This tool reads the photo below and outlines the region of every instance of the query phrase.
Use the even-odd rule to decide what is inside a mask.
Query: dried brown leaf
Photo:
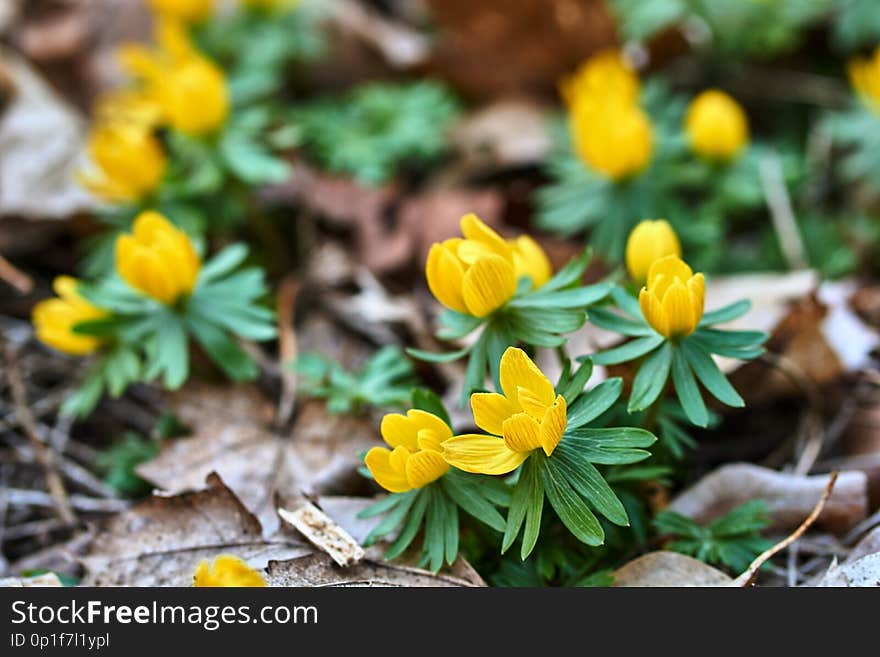
[[[720,587],[728,585],[732,580],[728,575],[692,557],[669,551],[654,551],[641,556],[625,564],[614,572],[614,586],[621,587]]]

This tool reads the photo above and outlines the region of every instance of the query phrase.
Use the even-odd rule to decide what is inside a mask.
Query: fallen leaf
[[[308,502],[293,510],[279,508],[278,513],[281,518],[292,525],[311,543],[316,547],[325,552],[339,565],[345,567],[358,563],[364,556],[364,551],[355,539],[318,508]]]
[[[19,215],[35,219],[65,219],[76,213],[93,210],[96,202],[75,182],[75,172],[82,167],[85,144],[85,127],[82,117],[49,87],[27,62],[7,49],[0,49],[0,66],[12,81],[15,90],[12,98],[0,115],[0,216]]]
[[[824,576],[815,586],[822,587],[880,587],[880,553],[876,553],[861,558],[853,562],[839,565],[834,561]]]
[[[828,482],[829,475],[803,476],[779,472],[748,463],[737,463],[722,466],[707,475],[677,496],[670,504],[668,509],[689,517],[702,525],[724,514],[750,500],[760,499],[765,501],[774,529],[783,531],[797,527],[809,515]],[[840,472],[833,491],[816,523],[835,533],[841,533],[852,527],[867,515],[866,476],[860,471]]]
[[[641,556],[625,564],[614,572],[614,587],[722,587],[730,584],[732,580],[728,575],[692,557],[669,551],[654,551]]]

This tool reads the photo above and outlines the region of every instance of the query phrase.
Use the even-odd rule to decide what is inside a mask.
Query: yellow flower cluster
[[[193,583],[194,587],[266,587],[267,585],[262,575],[239,558],[231,555],[220,555],[214,559],[213,565],[203,560],[198,566],[194,574]]]
[[[870,57],[857,57],[851,60],[848,65],[848,73],[852,86],[859,95],[875,112],[880,113],[880,46],[878,46]]]
[[[182,297],[189,294],[195,286],[201,267],[201,261],[189,237],[160,214],[153,211],[147,211],[140,214],[133,224],[133,233],[120,235],[116,242],[116,268],[118,273],[131,287],[164,304],[173,305]]]
[[[748,120],[742,107],[729,95],[717,89],[710,89],[700,93],[691,103],[685,116],[685,128],[692,150],[699,156],[708,160],[727,161],[734,159],[748,142],[749,136]]]
[[[393,450],[376,446],[367,453],[365,462],[377,483],[390,492],[398,493],[423,487],[442,477],[451,465],[467,472],[495,475],[508,473],[517,468],[534,450],[541,449],[548,456],[552,454],[562,437],[567,425],[567,407],[563,396],[555,394],[552,384],[521,349],[510,347],[505,352],[499,365],[502,393],[474,393],[470,399],[476,425],[491,435],[469,434],[455,436],[443,420],[429,413],[419,410],[410,410],[406,415],[390,414],[383,419],[381,431],[384,440]]]
[[[229,92],[224,74],[218,66],[198,52],[191,42],[183,25],[177,21],[160,20],[158,28],[158,48],[150,48],[139,45],[126,45],[120,51],[119,56],[123,69],[138,82],[141,103],[149,103],[160,122],[182,133],[198,137],[216,132],[225,123],[230,107]]]
[[[77,334],[73,330],[76,325],[82,322],[100,319],[108,315],[105,311],[96,307],[79,295],[76,288],[79,281],[69,276],[59,276],[54,280],[53,287],[58,297],[40,301],[33,309],[32,318],[37,338],[47,345],[65,353],[73,355],[84,355],[92,353],[100,347],[101,342],[98,338]]]
[[[679,240],[675,232],[667,221],[663,219],[657,220],[645,220],[641,222],[633,229],[628,238],[625,254],[626,266],[631,279],[638,284],[644,283],[647,279],[649,270],[654,261],[669,255],[681,256],[682,251]]]
[[[666,338],[679,338],[688,336],[695,331],[703,315],[705,290],[705,281],[702,273],[694,274],[691,268],[676,255],[669,255],[653,262],[649,269],[646,285],[640,290],[639,303],[643,314],[649,325]]]
[[[443,305],[458,312],[482,318],[505,305],[515,295],[518,278],[529,277],[536,289],[548,281],[552,275],[551,265],[542,248],[530,237],[522,236],[514,240],[505,240],[476,216],[470,213],[461,219],[462,238],[452,238],[433,245],[429,252],[426,267],[426,277],[430,290]]]
[[[563,82],[562,91],[569,106],[570,128],[576,154],[594,171],[612,180],[624,179],[640,172],[650,161],[653,151],[653,131],[649,118],[638,104],[640,82],[619,51],[603,51],[588,59],[572,77]]]

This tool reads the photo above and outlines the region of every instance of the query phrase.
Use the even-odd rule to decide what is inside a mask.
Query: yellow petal
[[[446,246],[434,243],[429,252],[426,265],[426,277],[429,288],[437,300],[446,307],[461,313],[469,313],[462,294],[464,269],[458,259]]]
[[[263,587],[267,585],[262,575],[239,558],[231,555],[221,555],[216,557],[212,565],[203,560],[198,566],[194,574],[194,587]]]
[[[659,297],[657,298],[662,298],[668,286],[672,284],[675,280],[686,281],[693,275],[692,269],[680,258],[674,255],[670,255],[654,261],[651,265],[649,269],[647,281],[647,287]]]
[[[406,476],[405,461],[402,468],[398,467],[400,460],[399,456],[392,464],[392,452],[383,447],[372,447],[365,457],[365,464],[378,484],[392,493],[404,492],[412,488]],[[401,450],[405,451],[405,447],[399,447],[394,450]]]
[[[704,309],[705,287],[705,279],[703,273],[697,273],[687,281],[687,286],[691,294],[691,301],[694,317],[693,323],[695,328],[702,318]]]
[[[480,429],[500,437],[503,432],[503,421],[522,410],[515,401],[497,393],[473,393],[471,397],[471,406],[475,422]]]
[[[393,448],[402,445],[415,452],[418,448],[417,435],[418,431],[406,415],[399,414],[388,414],[383,417],[380,427],[380,433],[387,444]]]
[[[475,434],[466,434],[453,437],[443,443],[443,457],[449,464],[466,472],[494,475],[501,475],[513,471],[527,458],[528,452],[515,452],[509,449],[502,438]]]
[[[412,488],[420,488],[438,479],[444,475],[449,467],[440,452],[432,450],[424,450],[410,456],[406,464],[406,476],[409,483]]]
[[[516,291],[517,283],[513,265],[503,257],[495,255],[491,255],[482,258],[472,265],[463,276],[462,294],[468,313],[476,317],[485,317],[505,304],[512,298]]]
[[[532,279],[533,288],[537,289],[545,284],[552,276],[552,267],[546,254],[539,244],[530,236],[522,235],[513,242],[514,252],[513,257],[517,278],[526,276]]]
[[[567,426],[567,405],[563,396],[559,395],[554,403],[547,411],[541,423],[541,444],[547,456],[551,455],[560,441],[564,433]]]
[[[425,430],[429,430],[437,436],[441,441],[452,436],[452,431],[445,421],[433,414],[419,409],[412,409],[407,412],[407,417],[411,422],[416,431]]]
[[[542,446],[541,431],[541,425],[532,417],[524,413],[519,413],[505,420],[503,424],[503,437],[507,447],[516,452],[529,452]]]
[[[522,349],[509,346],[503,354],[500,365],[500,381],[503,392],[509,399],[522,401],[519,396],[520,388],[528,390],[530,394],[528,400],[529,402],[543,406],[538,417],[543,417],[544,409],[552,404],[555,398],[553,386],[547,378]]]
[[[642,313],[648,324],[658,333],[669,338],[668,324],[665,311],[660,301],[654,293],[646,288],[642,288],[639,295],[639,302]]]
[[[661,301],[666,315],[668,336],[685,336],[691,334],[695,328],[694,319],[694,311],[691,300],[691,294],[685,283],[677,279],[674,283],[668,287]]]
[[[511,249],[505,240],[496,232],[481,220],[475,214],[468,214],[461,218],[460,225],[462,233],[467,240],[472,240],[480,243],[492,252],[507,259],[512,257]]]

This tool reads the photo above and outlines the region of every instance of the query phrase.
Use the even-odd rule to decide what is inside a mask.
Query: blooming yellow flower
[[[143,98],[148,99],[158,108],[162,122],[179,131],[194,136],[203,136],[217,131],[226,121],[230,106],[228,85],[222,70],[214,63],[197,52],[180,24],[172,21],[161,21],[158,30],[159,50],[154,50],[138,45],[127,45],[118,52],[123,69],[139,81]]]
[[[714,160],[729,160],[735,157],[747,143],[749,138],[748,120],[742,107],[729,95],[717,89],[711,89],[702,92],[690,103],[685,120],[685,127],[693,151],[702,157]]]
[[[33,308],[32,319],[38,339],[47,345],[63,352],[74,355],[84,355],[94,352],[101,345],[101,340],[92,336],[80,335],[73,332],[74,326],[79,323],[98,319],[107,316],[107,312],[93,305],[78,294],[76,288],[78,281],[70,276],[58,276],[53,283],[53,287],[58,297],[41,301]]]
[[[492,393],[474,393],[470,399],[476,425],[491,435],[467,434],[453,437],[443,442],[443,456],[449,464],[467,472],[498,475],[510,472],[519,466],[534,450],[542,449],[548,457],[552,454],[562,437],[567,425],[567,406],[564,398],[554,392],[553,386],[547,378],[521,349],[510,347],[503,354],[500,366],[500,383],[504,394]]]
[[[160,214],[153,211],[145,211],[134,221],[133,234],[121,234],[116,241],[116,267],[119,274],[130,286],[163,303],[173,305],[183,296],[189,294],[195,285],[201,266],[201,262],[189,237]]]
[[[382,437],[392,450],[381,447],[371,447],[365,458],[365,463],[378,484],[390,492],[397,493],[419,488],[431,483],[444,475],[449,467],[441,453],[441,443],[452,436],[452,431],[442,419],[430,413],[413,408],[405,414],[388,414],[382,419],[381,430]]]
[[[667,221],[663,219],[657,220],[645,220],[639,223],[631,232],[627,241],[625,257],[627,269],[632,280],[640,284],[645,282],[650,267],[654,261],[669,255],[681,256],[681,247],[676,233]]]
[[[461,221],[462,238],[453,238],[433,245],[429,252],[426,267],[426,276],[430,290],[441,303],[456,311],[478,317],[484,317],[506,304],[516,292],[518,279],[524,276],[530,278],[534,288],[541,287],[553,274],[547,255],[532,238],[525,236],[512,240],[505,240],[472,213],[463,217]]]
[[[109,122],[96,125],[91,132],[88,145],[89,154],[95,169],[82,172],[79,177],[82,184],[94,194],[108,201],[117,202],[131,202],[142,198],[154,191],[159,184],[166,170],[166,157],[161,145],[150,130],[136,124],[120,122]]]
[[[653,262],[649,269],[646,286],[640,291],[639,302],[643,315],[650,326],[659,333],[667,338],[684,337],[693,333],[702,318],[704,306],[705,281],[702,273],[694,274],[689,266],[676,255],[670,255]]]
[[[649,119],[643,110],[637,105],[616,98],[600,99],[585,97],[575,99],[570,110],[570,124],[575,150],[580,159],[596,172],[612,180],[620,180],[631,176],[642,170],[649,162],[653,153],[653,130]]]
[[[578,100],[587,97],[598,99],[616,98],[625,103],[636,104],[640,87],[640,80],[618,49],[605,49],[584,61],[573,75],[563,80],[560,86],[563,97],[569,105]]]
[[[875,112],[880,113],[880,46],[878,46],[871,57],[866,58],[860,57],[853,58],[848,65],[848,72],[851,83],[856,91]]]
[[[214,559],[213,565],[204,560],[198,565],[193,578],[195,587],[266,587],[267,585],[262,575],[238,557],[230,555],[220,555]]]
[[[207,18],[211,13],[214,4],[214,0],[147,0],[148,4],[152,10],[161,16],[181,21],[187,23],[195,23],[200,22]]]

